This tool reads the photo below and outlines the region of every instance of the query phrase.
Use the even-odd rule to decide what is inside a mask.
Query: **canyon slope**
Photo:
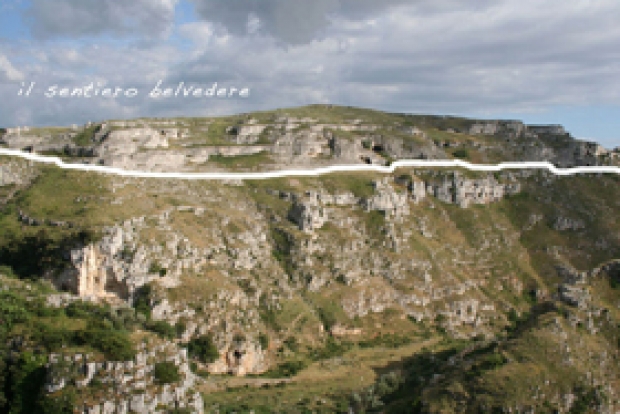
[[[15,413],[335,413],[617,412],[620,408],[620,175],[586,174],[560,178],[544,170],[514,170],[487,174],[452,168],[399,168],[392,174],[358,172],[259,180],[197,181],[131,178],[66,170],[3,155],[0,159],[0,354],[0,411]],[[356,108],[319,105],[219,118],[106,121],[81,127],[4,129],[1,140],[5,147],[61,156],[65,161],[151,171],[271,171],[283,168],[351,164],[388,164],[399,159],[464,159],[474,163],[510,161],[548,161],[559,166],[618,165],[620,151],[577,140],[559,126],[529,126],[517,121],[484,121],[450,117],[392,114]]]

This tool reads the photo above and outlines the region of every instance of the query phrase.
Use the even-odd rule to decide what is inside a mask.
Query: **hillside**
[[[619,165],[620,150],[608,150],[595,143],[576,140],[562,127],[557,125],[540,126],[526,125],[519,121],[495,120],[479,120],[441,116],[394,114],[364,109],[326,105],[302,107],[216,118],[143,119],[128,121],[109,121],[89,124],[82,127],[34,128],[9,128],[0,138],[0,146],[62,156],[71,161],[137,170],[160,171],[181,171],[272,170],[288,166],[303,167],[337,164],[386,164],[399,159],[446,159],[459,158],[478,163],[496,163],[502,161],[548,161],[563,167],[582,165]]]
[[[449,169],[400,169],[390,175],[366,173],[330,174],[319,177],[217,182],[127,178],[60,169],[9,157],[0,157],[0,354],[0,411],[14,413],[211,413],[332,413],[336,412],[447,413],[509,412],[612,413],[620,410],[619,354],[620,336],[620,176],[599,174],[558,177],[545,171],[519,170],[491,174]],[[195,171],[275,169],[282,166],[351,163],[387,163],[396,159],[462,157],[474,162],[549,160],[560,166],[616,164],[618,153],[575,140],[558,127],[529,127],[515,121],[480,121],[455,118],[390,114],[352,108],[315,106],[213,119],[111,121],[82,128],[6,131],[4,145],[46,153],[61,153],[67,160],[141,169]],[[191,159],[172,165],[166,159]]]

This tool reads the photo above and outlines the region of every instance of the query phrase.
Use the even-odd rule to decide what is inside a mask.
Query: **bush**
[[[269,345],[269,338],[266,334],[262,333],[260,333],[258,337],[259,343],[262,349],[264,350],[268,349]]]
[[[72,388],[67,388],[58,393],[51,395],[45,395],[41,400],[39,404],[40,405],[42,414],[73,414],[77,398],[75,390]]]
[[[304,369],[308,366],[307,362],[303,360],[291,360],[278,365],[277,367],[269,371],[262,375],[264,377],[272,378],[291,377],[295,375],[299,372]]]
[[[27,413],[36,412],[37,399],[32,397],[37,395],[45,382],[46,377],[45,356],[40,354],[38,355],[30,351],[24,351],[12,362],[7,374],[6,381],[6,397],[8,397],[8,406],[11,408],[10,413]]]
[[[179,381],[181,377],[177,366],[172,362],[160,362],[155,364],[154,369],[154,377],[156,382],[160,384],[167,384],[177,382]]]
[[[137,322],[135,310],[130,308],[120,308],[122,309],[117,309],[115,313],[112,317],[112,321],[115,329],[120,330],[133,330]]]
[[[110,329],[91,328],[77,334],[77,342],[82,345],[87,345],[104,353],[107,359],[115,361],[125,361],[134,359],[136,352],[126,332],[112,330]]]
[[[147,323],[146,328],[151,331],[156,333],[160,336],[164,338],[172,339],[176,337],[177,332],[175,328],[166,321],[154,321]]]
[[[0,275],[4,275],[11,278],[15,278],[17,277],[12,268],[11,267],[2,265],[1,267],[0,265]]]
[[[93,144],[93,140],[96,133],[100,129],[100,125],[91,125],[93,126],[86,127],[75,136],[73,138],[73,142],[78,146],[88,146]]]
[[[284,340],[284,344],[293,352],[298,352],[299,350],[299,344],[297,338],[291,336]]]
[[[187,325],[185,321],[183,320],[178,320],[174,327],[176,333],[178,337],[181,337],[185,332],[187,328]]]
[[[109,307],[104,307],[92,303],[81,301],[71,302],[65,309],[65,312],[68,317],[73,318],[92,318],[97,320],[101,320],[108,317],[111,312]]]
[[[332,358],[337,357],[342,355],[348,351],[352,348],[353,344],[349,342],[341,342],[336,340],[332,337],[329,337],[324,347],[315,349],[312,352],[312,358],[316,360],[320,360]]]
[[[143,314],[147,320],[151,318],[151,305],[152,287],[149,285],[145,285],[138,289],[136,293],[136,297],[133,305],[137,313]]]
[[[153,273],[157,274],[161,277],[165,277],[167,273],[167,269],[163,267],[157,262],[153,261],[155,262],[152,262],[149,268],[149,273]]]
[[[33,327],[33,338],[36,342],[44,345],[49,352],[53,352],[59,349],[64,345],[68,345],[73,339],[73,333],[67,330],[58,328],[51,327],[43,323],[37,322]]]
[[[214,343],[212,336],[208,334],[196,338],[191,340],[188,344],[188,351],[189,355],[193,357],[198,359],[204,363],[209,363],[213,362],[219,358],[219,352],[217,348]]]
[[[337,319],[334,311],[326,308],[322,308],[318,310],[318,315],[325,329],[325,330],[329,331],[337,323]]]
[[[465,149],[459,149],[453,152],[453,156],[456,158],[464,159],[469,158],[469,154],[467,150]]]

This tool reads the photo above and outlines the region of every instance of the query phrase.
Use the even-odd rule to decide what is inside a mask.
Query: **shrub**
[[[264,350],[268,349],[269,345],[269,339],[268,335],[264,334],[265,333],[260,333],[258,337],[261,348]]]
[[[70,343],[72,339],[72,332],[58,328],[54,328],[39,322],[34,325],[33,334],[33,338],[35,341],[44,345],[48,351],[52,352],[61,348],[62,346]]]
[[[133,359],[136,353],[130,340],[126,332],[112,330],[110,329],[91,328],[85,331],[80,332],[76,335],[77,342],[82,345],[87,345],[104,353],[107,359],[115,361],[125,361]]]
[[[326,308],[322,308],[318,310],[318,315],[325,329],[328,331],[337,323],[337,319],[334,311]]]
[[[177,408],[167,411],[168,414],[192,414],[192,411],[188,408]]]
[[[177,366],[172,362],[160,362],[155,364],[154,369],[154,377],[156,382],[160,384],[167,384],[177,382],[179,381],[181,377]]]
[[[456,158],[464,159],[469,158],[469,154],[467,150],[465,149],[458,149],[453,152],[453,156]]]
[[[11,267],[2,265],[1,267],[0,265],[0,275],[4,275],[11,278],[15,278],[17,277],[12,268]]]
[[[180,320],[175,324],[174,328],[178,337],[181,337],[185,332],[187,328],[187,325],[185,321],[184,320]]]
[[[167,269],[163,267],[157,262],[153,261],[155,262],[152,262],[149,268],[149,273],[153,273],[157,274],[161,277],[165,277],[167,273]]]
[[[336,340],[332,337],[329,337],[324,347],[315,349],[312,352],[312,358],[316,360],[320,360],[332,358],[337,357],[342,355],[348,351],[352,348],[353,344],[349,342],[341,342]]]
[[[213,362],[219,358],[219,352],[215,344],[211,335],[207,334],[193,339],[188,343],[188,351],[189,355],[193,357],[198,359],[204,363],[209,363]]]
[[[274,369],[262,375],[263,377],[276,378],[287,377],[291,377],[295,375],[299,372],[304,369],[308,366],[307,362],[303,360],[290,360],[292,361],[287,361],[280,364]]]
[[[175,328],[166,321],[153,321],[146,324],[146,328],[151,331],[156,333],[160,336],[164,338],[172,339],[176,337],[177,332]]]
[[[117,309],[115,313],[112,317],[113,324],[115,329],[120,330],[132,330],[135,326],[137,324],[135,310],[130,308],[121,309]]]
[[[45,395],[39,403],[42,414],[73,414],[77,398],[75,390],[72,388],[67,388],[58,393],[49,395]]]
[[[73,138],[73,142],[78,146],[88,146],[93,144],[93,139],[96,133],[100,129],[100,125],[93,125],[88,127],[87,127],[80,132],[75,136]]]
[[[145,285],[138,289],[136,293],[136,297],[133,305],[137,313],[143,314],[147,320],[151,318],[151,305],[152,287],[149,285]]]
[[[92,318],[97,320],[101,320],[108,317],[110,314],[110,308],[83,301],[77,301],[69,304],[65,309],[66,315],[72,318]]]
[[[298,352],[299,350],[299,344],[297,340],[297,338],[291,336],[284,340],[284,344],[293,352]]]
[[[37,400],[32,396],[37,394],[45,382],[46,375],[45,360],[45,356],[40,354],[38,355],[30,351],[24,351],[12,362],[8,374],[5,380],[7,401],[12,413],[28,413],[36,411],[36,406]]]

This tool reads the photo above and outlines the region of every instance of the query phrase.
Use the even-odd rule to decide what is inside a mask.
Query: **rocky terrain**
[[[274,169],[290,166],[298,167],[337,164],[386,164],[399,159],[430,159],[463,158],[478,162],[516,161],[548,161],[563,167],[582,165],[607,165],[620,163],[620,150],[608,150],[595,143],[575,140],[563,127],[554,125],[544,126],[526,125],[518,121],[484,121],[459,118],[388,114],[374,111],[325,105],[307,107],[219,118],[191,119],[146,119],[131,121],[109,121],[65,128],[19,128],[5,129],[0,142],[10,148],[60,155],[74,161],[144,171],[201,171]]]
[[[451,169],[398,169],[394,174],[338,173],[319,177],[217,182],[127,178],[59,169],[8,157],[0,157],[0,355],[0,411],[14,413],[361,412],[608,412],[620,411],[618,367],[620,336],[620,176],[599,174],[559,177],[545,171],[519,170],[490,174]],[[399,158],[465,158],[475,162],[510,160],[549,160],[561,166],[614,164],[618,153],[575,140],[559,126],[527,126],[522,123],[383,114],[350,108],[309,107],[221,119],[111,121],[72,130],[7,131],[2,140],[9,146],[62,155],[66,160],[154,170],[257,170],[292,165],[324,165],[332,163],[387,163]]]

